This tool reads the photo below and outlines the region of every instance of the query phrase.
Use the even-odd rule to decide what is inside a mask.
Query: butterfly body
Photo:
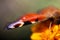
[[[45,8],[39,12],[37,13],[28,13],[24,15],[21,17],[20,18],[17,22],[13,23],[7,27],[10,28],[16,28],[13,26],[17,26],[15,25],[19,24],[18,27],[22,27],[25,23],[25,22],[29,22],[33,24],[34,23],[36,23],[36,20],[40,22],[43,21],[47,20],[49,18],[54,18],[54,20],[57,16],[58,18],[58,14],[60,17],[60,9],[50,6],[46,8]]]

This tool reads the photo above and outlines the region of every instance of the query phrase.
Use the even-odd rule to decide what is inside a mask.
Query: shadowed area
[[[29,40],[29,36],[30,38],[31,33],[30,29],[31,25],[27,25],[22,27],[23,28],[18,28],[9,30],[5,30],[5,28],[8,26],[5,26],[11,23],[9,22],[13,22],[19,19],[21,15],[22,16],[24,14],[26,14],[28,12],[38,12],[36,11],[40,10],[45,7],[52,5],[58,7],[56,8],[60,8],[60,0],[0,0],[0,35],[1,39],[8,40],[15,40],[13,39],[18,40]]]

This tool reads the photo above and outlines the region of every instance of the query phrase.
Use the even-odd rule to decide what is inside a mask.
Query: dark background
[[[9,23],[15,21],[22,15],[28,12],[37,12],[37,10],[39,10],[40,8],[40,10],[45,7],[52,5],[58,8],[60,8],[60,0],[0,0],[0,38],[6,40],[29,40],[29,38],[31,34],[31,33],[30,29],[31,25],[24,26],[21,28],[11,29],[13,30],[7,30],[5,29]]]

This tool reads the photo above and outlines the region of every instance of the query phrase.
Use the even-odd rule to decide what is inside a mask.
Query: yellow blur
[[[34,31],[31,36],[31,40],[55,40],[56,39],[56,40],[60,40],[60,25],[55,25],[51,28],[51,30],[50,29],[47,29],[44,32],[36,32],[35,34]],[[52,31],[51,30],[52,30]]]

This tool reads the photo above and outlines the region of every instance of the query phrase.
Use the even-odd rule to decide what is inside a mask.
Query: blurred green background
[[[43,8],[51,5],[52,6],[56,6],[54,7],[60,8],[60,0],[0,0],[0,38],[6,40],[29,40],[29,38],[31,34],[30,28],[32,25],[23,26],[22,28],[18,28],[10,30],[6,30],[4,29],[8,26],[5,25],[7,25],[11,22],[15,21],[22,15],[27,13],[28,12],[36,12],[40,9],[41,10]]]

